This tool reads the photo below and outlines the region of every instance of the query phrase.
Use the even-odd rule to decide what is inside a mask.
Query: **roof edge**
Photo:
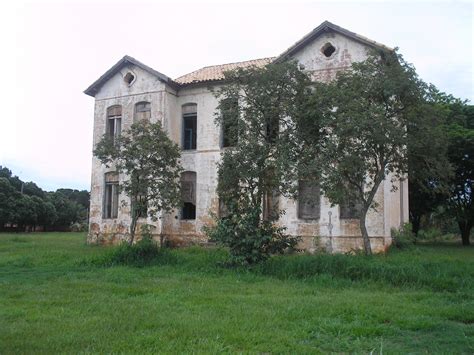
[[[108,80],[118,71],[124,66],[128,64],[132,64],[157,77],[161,81],[167,84],[176,89],[179,88],[179,84],[175,82],[167,76],[155,70],[132,57],[127,55],[126,55],[121,59],[101,76],[84,91],[85,94],[94,97],[100,89],[105,83]]]
[[[324,21],[324,22],[310,32],[286,50],[275,59],[275,62],[279,62],[283,61],[293,54],[300,50],[302,48],[307,45],[307,43],[322,33],[331,30],[346,36],[356,41],[374,48],[385,49],[383,50],[393,51],[394,49],[384,45],[384,44],[375,41],[351,31],[345,29],[328,21]]]

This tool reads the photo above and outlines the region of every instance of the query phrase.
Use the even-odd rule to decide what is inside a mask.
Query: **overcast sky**
[[[414,64],[420,76],[426,81],[434,83],[441,90],[474,102],[473,83],[473,6],[471,1],[453,2],[379,2],[241,1],[237,3],[213,2],[153,2],[123,1],[40,2],[2,1],[0,28],[2,48],[0,59],[2,68],[0,130],[0,165],[7,166],[24,180],[32,180],[48,191],[63,187],[89,189],[92,151],[93,98],[83,94],[83,90],[126,54],[173,78],[204,66],[278,55],[325,20],[392,47],[399,47],[406,60]]]

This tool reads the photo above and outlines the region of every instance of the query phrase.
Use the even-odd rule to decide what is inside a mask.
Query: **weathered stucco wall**
[[[106,130],[107,108],[116,105],[122,105],[122,130],[128,129],[133,122],[135,103],[146,101],[151,103],[151,120],[163,122],[165,112],[163,104],[165,96],[168,95],[164,84],[148,73],[135,66],[129,66],[113,76],[101,89],[96,96],[94,116],[93,148],[100,141]],[[89,241],[112,242],[125,238],[129,230],[130,220],[130,202],[128,197],[122,193],[119,198],[120,204],[117,219],[103,219],[103,201],[105,182],[104,177],[106,172],[115,171],[113,166],[107,168],[93,156],[92,163]],[[129,72],[133,72],[137,80],[129,87],[122,78]],[[149,219],[140,219],[140,222],[154,225],[160,230],[160,221],[154,222]],[[121,174],[118,179],[122,180],[126,177]]]
[[[217,182],[217,173],[216,164],[220,161],[221,129],[215,125],[214,115],[218,102],[206,86],[189,86],[181,89],[177,92],[164,84],[152,75],[132,65],[123,69],[109,80],[96,95],[94,130],[94,146],[104,133],[107,107],[118,104],[123,106],[122,129],[127,129],[132,122],[135,103],[142,101],[151,101],[152,121],[161,121],[168,134],[177,144],[182,145],[182,105],[192,103],[197,104],[197,150],[183,151],[181,161],[183,168],[196,173],[196,220],[181,220],[179,210],[164,216],[156,224],[149,220],[141,221],[156,225],[156,234],[162,233],[176,244],[186,244],[192,242],[206,242],[206,238],[202,230],[203,226],[213,223],[209,213],[218,213]],[[281,196],[279,206],[286,211],[278,223],[287,227],[290,234],[302,236],[301,247],[311,251],[323,248],[335,251],[346,251],[362,248],[358,221],[339,219],[339,206],[332,206],[325,197],[321,195],[321,211],[319,219],[309,221],[298,219],[297,202]],[[337,71],[349,67],[351,62],[365,60],[369,50],[365,45],[339,34],[327,32],[317,38],[293,55],[312,75],[315,80],[331,80]],[[398,180],[395,184],[398,189],[394,191],[390,182],[386,180],[376,194],[377,210],[370,210],[368,214],[367,225],[373,248],[377,251],[382,251],[391,243],[390,229],[399,227],[401,223],[408,220],[408,186],[406,180],[401,189]],[[123,238],[128,231],[130,216],[128,205],[119,209],[118,219],[102,219],[102,212],[104,185],[104,174],[114,168],[105,168],[93,157],[91,193],[90,241],[111,242]],[[330,43],[335,47],[335,51],[329,59],[320,50],[326,43]],[[128,71],[132,71],[136,77],[136,81],[129,87],[122,78]],[[121,196],[121,200],[128,202],[126,196]],[[330,231],[329,223],[332,227],[332,239]],[[331,213],[331,224],[328,220]]]

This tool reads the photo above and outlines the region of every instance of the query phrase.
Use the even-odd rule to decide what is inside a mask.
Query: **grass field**
[[[166,252],[154,265],[141,268],[119,266],[105,267],[96,262],[110,252],[107,248],[85,245],[85,234],[69,233],[45,233],[41,234],[0,234],[0,353],[76,353],[80,352],[169,353],[189,352],[300,353],[330,352],[395,353],[474,353],[474,249],[454,246],[421,246],[414,249],[371,258],[348,256],[306,255],[279,257],[254,270],[237,270],[220,266],[226,252],[193,248]]]

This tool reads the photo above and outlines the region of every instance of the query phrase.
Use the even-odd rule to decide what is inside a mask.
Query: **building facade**
[[[205,67],[173,80],[165,75],[128,56],[123,58],[88,88],[85,93],[95,98],[93,143],[94,147],[104,134],[117,135],[128,128],[135,120],[147,119],[153,122],[160,121],[171,139],[182,147],[181,163],[185,171],[181,178],[184,206],[172,213],[164,215],[155,223],[149,218],[140,218],[139,223],[154,224],[156,235],[162,235],[175,244],[204,243],[208,240],[201,229],[212,222],[211,213],[218,213],[219,205],[217,193],[217,167],[223,146],[222,129],[215,124],[214,116],[218,102],[209,89],[223,84],[223,72],[240,67],[263,66],[274,61],[293,59],[302,64],[315,81],[330,81],[338,71],[350,67],[352,62],[363,61],[373,48],[388,48],[381,44],[325,21],[279,56],[236,63]],[[320,196],[317,188],[307,186],[304,194],[313,194],[315,203],[306,206],[298,201],[280,196],[278,200],[279,208],[286,210],[277,223],[286,227],[289,234],[302,236],[301,247],[310,251],[323,248],[341,252],[362,248],[362,242],[358,221],[350,209],[340,206],[332,206],[324,196]],[[93,156],[92,167],[89,242],[110,243],[127,238],[130,222],[130,205],[127,196],[119,193],[118,184],[125,177],[115,172],[113,167],[107,168]],[[391,243],[391,228],[397,228],[408,220],[408,185],[406,180],[395,183],[398,188],[395,192],[388,178],[380,187],[375,198],[378,205],[377,211],[370,210],[367,217],[367,226],[373,250],[384,251]]]

